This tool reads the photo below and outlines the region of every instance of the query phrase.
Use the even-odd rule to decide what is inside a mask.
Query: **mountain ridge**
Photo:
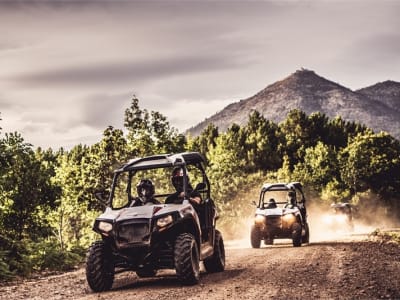
[[[221,132],[226,131],[228,127],[234,123],[241,125],[246,125],[250,111],[258,110],[265,118],[277,123],[283,121],[290,110],[299,109],[303,111],[308,115],[314,112],[320,112],[331,118],[338,116],[347,121],[354,121],[365,125],[377,132],[386,131],[396,138],[400,139],[400,83],[390,80],[379,83],[354,91],[338,83],[329,80],[317,74],[313,70],[301,69],[281,80],[274,82],[250,97],[230,104],[223,109],[185,131],[192,136],[197,136],[211,123],[218,127]]]

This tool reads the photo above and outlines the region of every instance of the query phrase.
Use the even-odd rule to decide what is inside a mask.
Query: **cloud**
[[[361,81],[372,83],[386,79],[398,80],[399,35],[396,31],[400,26],[398,15],[400,5],[399,1],[383,1],[377,5],[376,1],[197,1],[193,0],[137,1],[85,0],[35,1],[0,2],[0,108],[3,132],[10,129],[19,131],[36,145],[46,144],[63,145],[79,142],[94,141],[108,125],[122,129],[125,109],[129,107],[132,95],[136,94],[142,108],[158,111],[169,118],[172,125],[182,131],[213,114],[228,104],[251,96],[269,84],[283,78],[303,66],[349,87],[359,87]]]
[[[370,36],[356,43],[353,48],[352,53],[356,61],[360,64],[374,64],[384,66],[389,66],[395,63],[397,70],[400,64],[400,34],[399,32],[386,33],[377,35]]]
[[[107,94],[95,94],[88,96],[82,100],[82,123],[101,132],[108,126],[112,126],[116,128],[122,129],[124,120],[124,115],[125,109],[129,107],[132,95],[124,94],[113,95]]]
[[[0,112],[1,114],[2,110],[7,109],[11,109],[9,108],[15,107],[15,104],[11,101],[2,93],[1,95],[0,93]]]
[[[199,56],[174,57],[170,58],[131,62],[124,62],[104,64],[100,63],[95,65],[66,67],[58,69],[39,71],[17,76],[13,78],[18,84],[26,86],[42,86],[46,84],[53,86],[58,86],[105,85],[116,83],[136,83],[148,80],[153,80],[167,76],[183,75],[188,73],[211,72],[214,70],[218,70],[237,67],[239,63],[226,57],[209,57]]]

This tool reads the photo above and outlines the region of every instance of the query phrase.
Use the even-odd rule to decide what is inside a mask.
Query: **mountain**
[[[268,86],[253,96],[227,106],[222,110],[186,131],[193,136],[198,136],[211,122],[222,132],[234,123],[241,125],[245,125],[252,110],[257,110],[268,119],[277,123],[283,121],[290,110],[297,109],[304,111],[308,115],[314,112],[320,112],[331,118],[341,116],[344,120],[358,122],[367,126],[376,132],[386,131],[398,139],[400,138],[400,82],[388,81],[355,91],[317,75],[314,71],[303,69],[297,71],[284,79]]]
[[[385,103],[388,106],[400,113],[400,83],[393,81],[388,80],[388,81],[381,82],[371,86],[356,91],[359,93],[381,102]]]

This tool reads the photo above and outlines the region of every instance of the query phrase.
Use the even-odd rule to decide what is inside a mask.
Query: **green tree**
[[[61,189],[51,182],[51,178],[54,174],[54,165],[55,157],[51,150],[43,151],[39,148],[34,152],[30,144],[25,143],[21,135],[16,133],[6,133],[4,138],[0,140],[1,155],[0,180],[0,225],[1,229],[0,238],[0,250],[5,257],[2,261],[7,263],[10,274],[28,274],[34,265],[31,258],[30,245],[37,243],[51,235],[51,225],[47,216],[57,205],[55,201]]]
[[[261,170],[276,170],[281,165],[282,161],[280,154],[278,151],[279,140],[278,131],[278,126],[272,122],[267,120],[257,111],[253,111],[249,116],[249,120],[246,126],[242,128],[245,139],[245,148],[248,171],[253,172]]]
[[[32,149],[32,146],[24,141],[20,134],[16,133],[5,134],[2,144],[3,151],[5,152],[5,158],[2,164],[2,175],[0,179],[1,194],[0,195],[0,204],[1,208],[0,225],[3,232],[17,240],[21,240],[25,237],[30,236],[30,237],[41,236],[43,232],[47,230],[48,225],[45,219],[41,213],[55,206],[54,200],[59,190],[49,182],[54,172],[51,165],[51,153],[46,153],[39,150],[35,153]]]
[[[335,152],[330,147],[326,145],[322,142],[318,142],[315,147],[310,147],[305,150],[304,162],[296,165],[293,172],[293,176],[307,185],[312,185],[314,189],[320,192],[324,189],[329,182],[339,177],[338,171],[338,164]]]
[[[308,116],[309,130],[309,136],[311,140],[310,139],[309,145],[314,147],[317,143],[322,141],[324,144],[329,145],[328,132],[329,134],[329,120],[327,116],[326,115],[319,112],[314,112]]]
[[[179,134],[175,128],[171,127],[165,116],[158,112],[152,111],[151,114],[151,126],[150,128],[151,132],[151,136],[153,140],[154,146],[153,152],[158,153],[168,153],[179,152],[183,150],[186,143],[185,137]]]
[[[210,149],[216,146],[216,140],[219,135],[218,128],[212,123],[210,123],[202,132],[200,135],[191,140],[191,144],[188,146],[190,150],[199,152],[206,156],[207,156],[208,153]]]
[[[145,109],[142,110],[139,106],[139,99],[134,96],[132,100],[131,105],[125,112],[124,125],[128,132],[127,140],[129,153],[133,157],[139,157],[159,153],[169,153],[182,151],[186,145],[186,140],[184,135],[179,134],[175,128],[171,127],[165,116],[158,112],[151,111],[150,113]]]
[[[351,139],[347,147],[342,150],[340,154],[341,176],[342,180],[351,188],[353,194],[371,189],[373,192],[383,196],[392,196],[398,193],[400,184],[400,148],[399,141],[395,139],[388,134],[383,132],[375,134],[371,131],[362,134],[360,133]]]
[[[309,129],[310,128],[309,121],[306,114],[299,110],[291,110],[288,114],[286,119],[281,123],[279,127],[284,141],[281,145],[281,151],[288,156],[291,170],[293,170],[294,166],[303,159],[305,153],[305,149],[311,145],[311,139]]]
[[[134,96],[131,102],[131,106],[125,110],[124,126],[128,131],[127,138],[128,146],[128,150],[132,157],[138,157],[148,155],[153,153],[153,142],[151,138],[150,119],[148,111],[146,109],[142,110],[139,106],[139,99]]]
[[[234,195],[243,182],[244,168],[246,164],[244,148],[245,138],[240,128],[237,124],[233,124],[227,131],[226,133],[218,136],[215,141],[216,145],[209,150],[209,174],[211,182],[213,182],[213,190],[214,198],[221,202],[221,203],[229,201]]]
[[[77,145],[68,152],[66,152],[59,156],[59,161],[55,176],[52,178],[54,183],[62,187],[62,192],[58,200],[58,208],[48,215],[51,220],[55,235],[58,239],[61,251],[71,250],[77,248],[83,249],[89,245],[89,240],[91,232],[91,225],[97,212],[90,211],[88,201],[91,196],[87,191],[91,190],[90,181],[83,176],[87,166],[84,162],[89,149],[87,146]]]
[[[328,121],[327,125],[328,129],[326,136],[324,140],[325,144],[334,146],[337,149],[341,149],[347,146],[348,141],[352,138],[356,136],[357,134],[367,132],[367,128],[359,123],[354,122],[350,122],[343,120],[339,115],[333,119]]]

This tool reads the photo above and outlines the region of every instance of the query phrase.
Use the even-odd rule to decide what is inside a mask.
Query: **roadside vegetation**
[[[400,244],[400,232],[395,230],[386,230],[376,229],[370,234],[371,236],[379,241],[384,242],[393,242],[399,244]]]
[[[28,142],[17,132],[5,133],[0,130],[0,280],[8,280],[18,276],[29,276],[32,272],[46,270],[69,270],[84,260],[87,247],[97,236],[91,229],[94,219],[104,207],[93,197],[95,191],[109,189],[113,170],[131,158],[160,153],[169,153],[185,151],[198,151],[204,154],[208,161],[208,173],[213,185],[212,195],[220,210],[220,222],[234,234],[242,224],[238,221],[248,218],[254,209],[250,202],[257,200],[259,189],[264,182],[291,181],[301,181],[305,186],[306,192],[316,205],[342,201],[350,202],[360,210],[372,211],[378,207],[384,210],[388,217],[398,218],[400,211],[400,142],[385,132],[376,133],[360,124],[345,121],[340,118],[330,119],[319,113],[309,115],[297,110],[291,111],[283,122],[277,124],[265,119],[261,114],[255,111],[250,115],[248,123],[242,127],[234,123],[226,132],[221,132],[211,124],[197,137],[184,136],[171,126],[166,118],[160,113],[140,108],[138,99],[133,97],[130,107],[126,109],[124,117],[124,129],[117,129],[110,126],[104,130],[102,139],[93,145],[77,145],[71,149],[46,149],[36,148]]]

